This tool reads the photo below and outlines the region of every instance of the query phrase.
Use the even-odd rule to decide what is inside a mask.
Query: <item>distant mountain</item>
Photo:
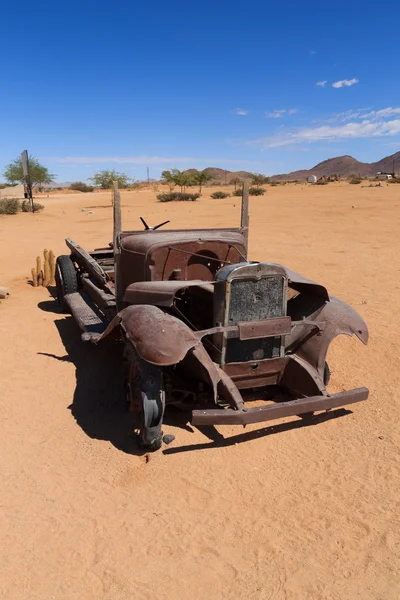
[[[213,167],[208,167],[202,171],[208,173],[214,177],[214,181],[219,181],[223,183],[229,183],[233,179],[248,180],[252,178],[252,173],[245,171],[231,171]],[[189,174],[198,172],[196,169],[189,169],[184,172]],[[212,181],[210,183],[212,186]]]
[[[389,173],[395,172],[400,172],[400,152],[386,157],[375,163],[363,163],[348,155],[332,158],[319,163],[314,168],[291,172],[287,174],[282,174],[274,175],[272,178],[276,180],[298,180],[305,179],[309,176],[315,175],[318,178],[335,174],[341,177],[347,177],[353,174],[368,177],[374,176],[378,171]]]

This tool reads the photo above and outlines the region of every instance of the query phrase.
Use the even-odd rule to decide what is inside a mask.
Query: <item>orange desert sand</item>
[[[61,313],[46,288],[33,289],[27,282],[36,257],[45,247],[60,255],[68,252],[63,240],[70,236],[88,250],[105,245],[113,238],[110,193],[55,195],[39,199],[45,206],[43,213],[0,217],[1,260],[0,284],[9,287],[11,296],[0,303],[1,358],[1,436],[0,596],[9,600],[163,600],[182,599],[399,600],[400,592],[399,381],[400,237],[400,184],[373,188],[342,184],[323,186],[292,185],[268,188],[266,196],[251,198],[250,259],[282,263],[327,286],[331,294],[341,297],[362,314],[370,328],[370,343],[366,348],[355,338],[337,337],[327,357],[333,372],[330,389],[334,391],[367,385],[371,397],[340,418],[325,418],[317,425],[304,427],[299,418],[244,428],[220,427],[212,440],[173,411],[166,418],[164,433],[176,434],[174,443],[148,458],[135,454],[131,413],[125,412],[120,387],[120,352],[117,347],[83,347],[73,318]],[[237,226],[241,199],[211,200],[209,187],[197,203],[157,203],[155,190],[122,192],[123,228],[141,228],[140,215],[153,225],[168,218],[174,228]]]

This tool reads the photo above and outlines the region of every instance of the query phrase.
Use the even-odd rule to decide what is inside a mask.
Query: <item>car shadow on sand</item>
[[[61,315],[54,322],[64,346],[66,354],[61,356],[43,352],[38,353],[57,360],[74,363],[76,373],[76,385],[72,402],[68,407],[77,423],[90,438],[108,441],[119,450],[129,454],[142,455],[147,453],[138,446],[138,439],[135,433],[138,423],[137,415],[129,411],[123,389],[123,347],[121,343],[112,342],[96,345],[82,343],[80,336],[80,330],[72,317],[62,313],[56,300],[41,301],[38,305],[41,310]],[[250,431],[245,431],[241,428],[237,435],[226,438],[214,426],[202,426],[194,427],[189,423],[191,414],[169,405],[164,416],[164,423],[190,432],[198,430],[211,441],[182,446],[163,446],[163,454],[169,454],[231,446],[237,444],[302,427],[312,426],[351,413],[344,408],[314,416],[307,420],[298,419],[288,422],[266,426]]]
[[[39,353],[53,358],[57,360],[71,362],[75,366],[76,384],[72,401],[68,407],[77,423],[90,438],[108,441],[121,451],[141,455],[146,453],[138,447],[135,433],[135,415],[128,411],[127,404],[123,391],[123,365],[122,358],[123,348],[121,343],[108,343],[97,345],[81,343],[80,331],[72,316],[63,315],[56,301],[52,300],[39,303],[39,308],[47,312],[53,312],[60,315],[61,319],[56,319],[54,323],[57,329],[65,349],[65,355],[59,356],[43,352]]]

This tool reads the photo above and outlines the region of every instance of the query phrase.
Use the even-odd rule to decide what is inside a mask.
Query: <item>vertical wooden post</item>
[[[29,158],[27,150],[24,150],[21,155],[21,161],[24,178],[25,197],[30,200],[31,208],[31,212],[33,213],[35,212],[33,199],[32,188],[29,166]]]
[[[248,247],[249,225],[249,187],[247,182],[244,182],[243,185],[242,199],[241,210],[241,228],[242,228],[245,241],[245,246],[246,260],[248,256]]]
[[[122,291],[119,271],[120,259],[120,251],[119,238],[122,226],[121,223],[121,207],[120,194],[116,182],[114,182],[112,191],[113,197],[113,243],[114,265],[114,277],[115,291],[117,310],[121,310],[122,296]]]

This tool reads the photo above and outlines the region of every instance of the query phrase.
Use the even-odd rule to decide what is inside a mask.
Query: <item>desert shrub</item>
[[[8,187],[8,184],[4,183],[0,183],[0,189],[4,189],[4,188]]]
[[[81,182],[73,182],[69,187],[70,190],[78,191],[87,193],[88,192],[92,192],[94,189],[94,187],[86,184],[87,183]]]
[[[21,211],[24,212],[32,212],[31,202],[27,200],[23,200],[21,206]],[[38,212],[44,209],[44,207],[42,204],[34,202],[33,205],[34,212]]]
[[[197,200],[200,196],[200,193],[174,192],[169,193],[157,194],[157,198],[160,202],[181,201],[193,201]]]
[[[323,180],[317,180],[319,181],[315,182],[315,185],[327,185],[328,183],[327,181]]]
[[[221,199],[225,198],[230,197],[230,194],[222,191],[217,191],[212,194],[211,193],[211,198],[216,199]]]
[[[361,177],[354,175],[349,177],[348,182],[351,184],[360,184],[362,180]]]
[[[394,177],[388,180],[387,179],[387,183],[400,183],[400,177]]]
[[[264,195],[265,191],[265,189],[261,187],[250,187],[249,190],[249,195],[257,196],[262,195]]]
[[[234,190],[233,193],[234,196],[239,196],[241,197],[243,193],[243,192],[242,188],[238,188]]]
[[[280,182],[275,181],[271,181],[270,184],[270,186],[275,187],[275,186],[279,186],[280,184]]]
[[[20,203],[18,199],[12,198],[5,198],[1,200],[0,201],[0,214],[9,215],[14,215],[18,213],[20,209]]]

